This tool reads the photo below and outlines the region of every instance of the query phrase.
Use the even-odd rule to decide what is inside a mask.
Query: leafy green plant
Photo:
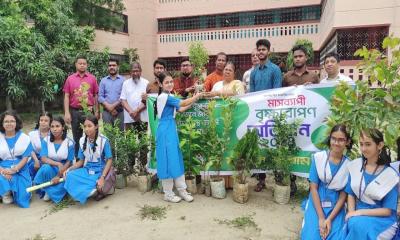
[[[369,50],[365,47],[356,51],[355,55],[363,58],[359,66],[363,70],[364,74],[368,76],[368,79],[360,80],[356,81],[356,89],[344,83],[340,84],[336,89],[332,97],[331,106],[331,114],[328,119],[328,125],[331,127],[339,123],[342,123],[351,126],[352,136],[358,137],[362,129],[369,128],[379,128],[384,134],[385,145],[386,143],[392,150],[399,146],[395,143],[400,140],[400,123],[399,125],[400,114],[400,38],[386,37],[382,44],[383,49],[388,50],[388,55],[382,53],[375,49]],[[352,157],[357,156],[357,149],[353,148]],[[370,87],[371,83],[378,87]]]
[[[204,79],[203,78],[202,73],[206,64],[208,63],[209,59],[209,55],[206,48],[204,46],[201,42],[191,42],[189,46],[189,58],[194,67],[193,70],[193,75],[198,78],[199,78],[199,84],[202,84]]]
[[[105,136],[109,139],[111,146],[113,154],[113,164],[117,171],[117,173],[126,176],[133,174],[135,171],[134,165],[138,155],[139,149],[141,144],[136,132],[130,129],[125,131],[120,131],[118,120],[113,124],[104,124],[104,132]]]
[[[273,134],[274,132],[274,139],[270,142],[275,142],[275,146],[272,148],[267,147],[264,151],[266,152],[265,165],[267,169],[273,169],[276,184],[284,186],[288,185],[290,181],[290,169],[292,164],[291,160],[300,149],[297,146],[295,140],[297,133],[298,128],[300,125],[300,121],[297,120],[291,123],[287,123],[286,114],[280,114],[273,117],[274,123]]]
[[[254,213],[252,214],[251,214],[235,218],[231,220],[223,219],[224,220],[218,219],[214,219],[217,223],[222,224],[228,225],[228,226],[239,229],[244,230],[248,228],[253,228],[258,231],[260,231],[261,230],[255,222],[253,218],[253,216],[256,214]]]
[[[126,62],[122,62],[119,67],[119,72],[122,73],[130,73],[131,69],[130,64]]]
[[[228,159],[234,166],[237,173],[237,179],[239,184],[245,184],[247,175],[249,175],[251,169],[255,169],[258,165],[260,152],[259,143],[259,138],[257,130],[253,129],[252,131],[247,131],[246,133],[239,141],[235,146],[233,156]]]
[[[229,158],[227,150],[231,139],[231,133],[233,126],[233,119],[234,111],[237,105],[238,100],[234,98],[224,98],[221,107],[222,133],[217,130],[217,121],[215,109],[216,107],[216,101],[214,100],[210,101],[208,106],[209,126],[206,132],[207,144],[203,151],[209,152],[205,154],[208,158],[206,166],[207,169],[214,167],[217,172],[217,176],[216,180],[220,180],[220,171],[222,167],[223,161],[227,158]]]
[[[196,129],[196,125],[191,115],[183,120],[179,128],[180,147],[182,150],[186,172],[187,179],[192,179],[201,172],[199,167],[200,161],[197,157],[198,153],[201,151],[201,147],[198,142],[201,134],[200,130]]]
[[[293,47],[301,45],[302,46],[306,49],[307,52],[306,55],[308,59],[307,62],[307,64],[312,64],[314,59],[314,53],[313,46],[311,41],[307,39],[298,39],[293,46]],[[289,51],[286,60],[286,64],[287,70],[289,70],[293,68],[293,55],[292,51]]]
[[[134,62],[138,61],[139,59],[138,49],[136,48],[123,48],[123,52],[128,58],[128,63],[131,64]]]

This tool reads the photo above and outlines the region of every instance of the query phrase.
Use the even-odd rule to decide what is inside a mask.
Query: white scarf
[[[0,158],[3,160],[15,160],[17,156],[21,156],[26,150],[30,144],[30,140],[29,136],[23,133],[16,132],[16,135],[20,134],[19,135],[19,136],[15,143],[14,148],[10,149],[5,138],[5,135],[2,133],[0,133]]]
[[[29,133],[30,140],[32,144],[33,148],[35,152],[36,153],[40,153],[41,149],[41,138],[40,131],[38,130],[34,130]]]
[[[332,190],[339,191],[345,188],[348,178],[348,170],[347,166],[349,162],[348,158],[344,156],[342,160],[341,165],[333,179],[332,178],[331,168],[330,170],[328,155],[329,157],[329,152],[325,151],[321,151],[314,154],[314,158],[319,179],[326,184],[328,184],[327,188]]]
[[[55,146],[54,142],[51,142],[49,136],[46,140],[46,142],[48,150],[48,157],[53,160],[59,162],[60,162],[67,159],[68,158],[69,148],[71,146],[73,146],[73,142],[71,139],[67,138],[64,139],[59,148],[57,152]]]
[[[161,93],[157,98],[157,117],[160,119],[162,115],[162,113],[166,105],[168,98],[169,94],[163,93]],[[176,109],[175,107],[173,117],[175,118],[176,113]]]
[[[97,150],[93,153],[92,149],[88,140],[87,143],[86,149],[83,153],[85,158],[84,161],[84,166],[86,166],[87,162],[92,162],[96,163],[100,161],[102,152],[104,149],[105,143],[107,139],[106,137],[101,134],[99,134],[96,140],[96,145],[97,143],[96,149]],[[83,136],[80,140],[80,147],[83,151],[83,145],[85,140],[85,136]]]
[[[348,166],[351,178],[351,187],[355,195],[362,201],[368,204],[376,204],[375,201],[379,201],[383,199],[391,189],[397,185],[399,181],[399,177],[396,171],[391,167],[387,167],[372,181],[366,186],[365,179],[363,178],[363,174],[365,170],[363,168],[363,158],[359,158],[347,164]],[[360,197],[360,181],[361,183],[361,200]]]

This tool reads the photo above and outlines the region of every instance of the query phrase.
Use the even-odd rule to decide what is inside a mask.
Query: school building
[[[382,40],[389,35],[400,36],[400,0],[382,0],[376,1],[354,0],[238,0],[231,1],[225,0],[125,0],[126,9],[122,17],[125,21],[124,26],[112,32],[96,30],[96,38],[92,45],[92,49],[101,49],[107,46],[116,57],[121,56],[123,48],[137,48],[143,69],[143,76],[149,79],[153,79],[152,68],[153,61],[159,57],[167,60],[169,70],[178,70],[180,58],[188,55],[188,46],[191,41],[201,41],[208,50],[211,57],[207,70],[212,71],[214,67],[215,54],[222,51],[227,53],[229,58],[234,61],[241,72],[251,67],[250,53],[255,47],[255,42],[261,38],[267,38],[271,43],[271,51],[278,60],[285,56],[297,39],[308,39],[313,43],[314,51],[314,62],[311,67],[318,72],[321,68],[321,61],[327,52],[336,51],[342,60],[341,72],[356,80],[363,79],[362,71],[355,68],[359,59],[353,55],[354,51],[363,46],[380,49]]]

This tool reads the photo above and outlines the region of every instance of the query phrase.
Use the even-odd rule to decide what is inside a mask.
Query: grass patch
[[[40,219],[42,219],[47,216],[55,213],[69,207],[69,206],[74,205],[75,205],[75,202],[71,197],[67,196],[60,202],[56,204],[52,205],[51,209]]]
[[[159,206],[152,206],[145,204],[142,208],[141,206],[138,215],[139,215],[141,220],[149,219],[152,220],[161,220],[165,218],[166,218],[167,207]]]
[[[228,225],[228,226],[242,230],[246,230],[248,228],[253,228],[258,231],[260,231],[261,230],[255,222],[253,218],[253,216],[256,214],[254,213],[252,214],[243,216],[235,218],[231,220],[223,219],[224,220],[218,219],[214,219],[217,223],[222,224]]]
[[[25,240],[53,240],[57,238],[55,236],[49,237],[44,237],[40,234],[36,234],[33,238],[28,238]]]

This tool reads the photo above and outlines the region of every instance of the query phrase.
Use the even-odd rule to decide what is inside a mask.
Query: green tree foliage
[[[86,26],[86,25],[95,27],[99,29],[110,30],[116,31],[115,29],[123,25],[124,21],[123,21],[121,13],[125,8],[122,0],[72,0],[73,12],[75,18],[80,25]]]
[[[382,47],[390,53],[391,58],[375,49],[370,50],[365,47],[356,51],[355,55],[363,58],[360,65],[369,80],[360,80],[356,82],[356,88],[353,88],[344,83],[338,86],[332,98],[331,109],[332,114],[329,118],[328,123],[331,127],[338,123],[343,123],[351,127],[353,136],[357,139],[361,130],[367,128],[379,128],[384,134],[385,142],[391,149],[395,149],[400,135],[400,123],[399,125],[400,114],[400,38],[386,37],[383,42]],[[370,83],[378,87],[371,88]],[[357,155],[356,148],[353,155]]]
[[[194,67],[193,70],[193,75],[199,78],[200,83],[204,82],[203,81],[202,73],[205,66],[208,62],[209,60],[209,56],[207,50],[201,42],[191,42],[189,46],[189,58]]]

